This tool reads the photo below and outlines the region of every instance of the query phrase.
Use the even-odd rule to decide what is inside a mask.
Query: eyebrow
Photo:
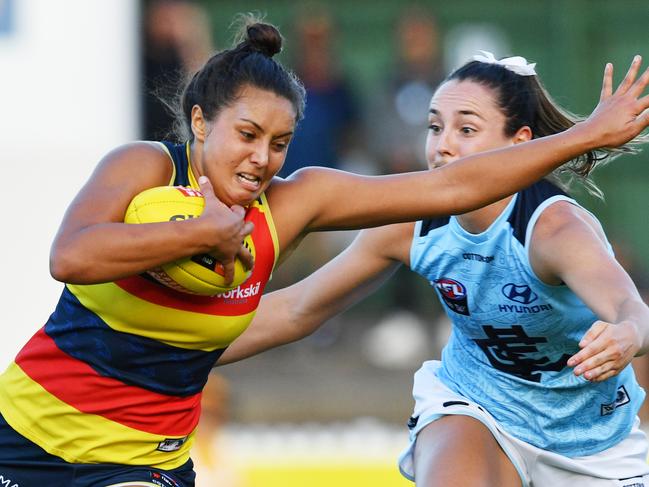
[[[485,118],[478,113],[472,110],[459,110],[458,113],[462,115],[473,116],[475,116],[483,120],[487,120]],[[439,115],[439,111],[435,108],[431,108],[430,110],[429,108],[429,113],[435,115]]]
[[[260,132],[265,133],[265,130],[258,124],[252,120],[244,118],[240,118],[240,120],[247,122],[251,124],[257,128]],[[287,136],[293,134],[293,131],[288,131],[288,132],[280,134],[272,138],[275,139]]]

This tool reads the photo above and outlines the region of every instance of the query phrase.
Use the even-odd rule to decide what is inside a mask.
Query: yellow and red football
[[[210,254],[200,254],[171,262],[146,272],[159,282],[175,290],[191,294],[211,296],[231,290],[243,284],[252,272],[246,269],[240,260],[236,258],[234,278],[232,283],[226,285],[222,265]],[[124,223],[137,224],[184,220],[200,217],[205,205],[203,194],[198,190],[181,186],[161,186],[148,189],[136,195],[128,206],[124,219]],[[254,246],[249,235],[244,240],[243,245],[255,256]]]

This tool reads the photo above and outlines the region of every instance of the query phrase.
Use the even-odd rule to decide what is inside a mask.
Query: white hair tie
[[[531,76],[536,75],[535,67],[537,63],[528,63],[524,57],[518,56],[510,57],[497,60],[491,52],[480,50],[480,54],[473,56],[473,60],[485,63],[499,65],[513,72],[522,76]]]

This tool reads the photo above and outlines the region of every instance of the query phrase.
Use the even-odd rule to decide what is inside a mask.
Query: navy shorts
[[[71,464],[56,456],[52,455],[13,430],[0,414],[0,487],[41,487],[45,485],[49,487],[105,487],[126,482],[139,482],[143,485],[166,487],[195,487],[195,476],[192,460],[173,470],[164,470],[142,466],[130,466],[111,464]]]

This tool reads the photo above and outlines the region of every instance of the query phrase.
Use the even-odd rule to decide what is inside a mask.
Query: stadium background
[[[426,283],[401,270],[378,294],[331,322],[311,338],[217,370],[213,426],[215,431],[211,461],[218,464],[219,480],[204,478],[202,485],[275,486],[361,485],[388,486],[409,485],[396,472],[395,457],[406,442],[405,422],[412,406],[410,395],[412,374],[422,360],[438,355],[447,327]],[[0,154],[5,182],[0,198],[3,215],[2,237],[3,269],[0,359],[7,365],[23,341],[43,323],[57,299],[61,288],[47,273],[47,253],[64,209],[102,155],[116,145],[140,138],[142,83],[139,74],[143,5],[133,0],[63,0],[0,0]],[[610,60],[618,67],[616,81],[635,53],[643,54],[649,62],[649,4],[644,0],[560,0],[511,2],[504,0],[461,0],[449,1],[419,1],[416,6],[434,17],[439,32],[444,73],[459,63],[465,49],[482,40],[494,47],[497,56],[518,54],[538,63],[537,69],[553,97],[574,113],[588,113],[596,104],[603,65]],[[306,7],[326,8],[336,23],[335,54],[353,89],[364,128],[387,120],[373,117],[372,109],[380,100],[384,81],[394,74],[395,24],[405,9],[413,7],[408,2],[383,0],[331,1]],[[577,197],[599,216],[640,287],[646,287],[649,258],[649,227],[645,222],[649,158],[646,154],[621,160],[597,172],[595,178],[607,197],[604,202],[578,192]],[[281,59],[291,66],[298,41],[293,28],[296,16],[306,9],[291,1],[252,2],[218,0],[197,2],[206,14],[216,48],[228,46],[233,32],[227,28],[236,12],[260,11],[281,29],[288,41]],[[272,285],[276,288],[310,272],[352,239],[353,233],[308,238],[289,266],[277,270]],[[371,156],[372,140],[368,136],[360,147]]]

